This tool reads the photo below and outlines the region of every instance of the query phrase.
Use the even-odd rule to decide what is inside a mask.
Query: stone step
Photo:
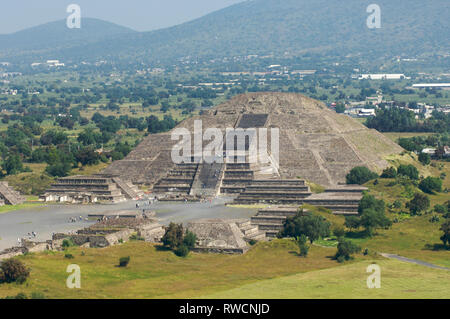
[[[274,215],[260,215],[258,212],[258,215],[251,217],[251,222],[254,224],[267,223],[271,223],[279,225],[284,223],[286,219],[286,216]]]
[[[251,225],[251,223],[250,219],[244,219],[246,220],[238,221],[237,220],[236,225],[240,228],[245,227]]]
[[[267,238],[276,238],[279,231],[277,230],[266,230],[265,233]]]
[[[270,231],[268,230],[275,231],[279,232],[278,231],[283,229],[283,225],[282,224],[266,223],[258,223],[258,226],[259,230],[264,231]]]
[[[258,232],[252,234],[244,237],[244,240],[248,241],[252,240],[261,241],[266,239],[266,233],[262,231],[258,231]]]
[[[258,226],[253,225],[250,225],[240,228],[244,236],[249,236],[251,235],[259,232]]]

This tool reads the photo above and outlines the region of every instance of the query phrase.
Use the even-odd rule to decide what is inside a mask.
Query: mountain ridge
[[[388,52],[392,55],[404,53],[412,54],[437,53],[448,52],[450,48],[450,3],[446,0],[431,0],[427,2],[416,0],[377,1],[381,8],[381,29],[369,29],[366,25],[368,14],[365,9],[372,1],[348,0],[344,2],[335,0],[317,0],[313,2],[306,0],[255,0],[238,3],[185,23],[167,28],[145,32],[117,33],[110,36],[101,38],[97,41],[76,42],[69,46],[60,45],[50,49],[52,56],[59,55],[68,60],[89,60],[102,58],[119,59],[125,57],[145,62],[172,62],[183,57],[215,58],[253,54],[294,54],[318,51],[336,55],[363,53],[371,53],[381,56]],[[24,58],[30,53],[25,51],[18,54]],[[0,44],[0,56],[5,55]]]

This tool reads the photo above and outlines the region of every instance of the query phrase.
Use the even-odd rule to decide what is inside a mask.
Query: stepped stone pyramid
[[[40,196],[40,200],[47,201],[72,202],[92,202],[103,201],[116,203],[124,201],[128,199],[136,199],[142,196],[142,192],[134,185],[130,182],[127,182],[117,176],[107,175],[97,175],[85,176],[79,175],[77,176],[71,176],[57,179],[55,183],[46,191],[46,193]]]
[[[123,160],[112,163],[103,173],[115,175],[130,179],[133,183],[154,186],[154,191],[167,191],[172,190],[190,194],[200,194],[209,195],[221,193],[242,193],[246,187],[258,180],[276,179],[287,180],[301,179],[329,187],[345,182],[345,176],[354,166],[366,166],[375,171],[380,171],[389,165],[383,158],[388,155],[400,153],[402,148],[375,130],[369,129],[362,124],[349,117],[330,110],[322,103],[299,94],[287,93],[253,93],[238,96],[214,108],[181,122],[176,128],[187,128],[192,134],[195,120],[202,120],[203,131],[209,128],[218,128],[224,132],[226,128],[279,128],[279,163],[272,163],[265,165],[227,162],[210,168],[204,164],[182,166],[174,164],[171,158],[171,149],[178,141],[171,141],[171,133],[151,134]],[[271,145],[270,133],[267,144]]]
[[[18,192],[8,185],[8,182],[4,181],[0,182],[0,206],[7,204],[8,205],[15,205],[23,203],[25,201],[25,197],[24,197]]]

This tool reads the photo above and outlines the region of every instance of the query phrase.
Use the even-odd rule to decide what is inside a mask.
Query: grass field
[[[371,262],[364,261],[323,270],[314,271],[262,281],[226,291],[202,296],[202,298],[234,299],[249,298],[298,299],[306,298],[311,299],[322,298],[351,298],[373,299],[384,298],[400,299],[419,298],[448,298],[450,291],[450,272],[444,270],[426,269],[419,265],[409,264],[394,260],[377,260],[376,264],[380,266],[381,272],[381,289],[368,289],[366,281],[369,274],[365,272]]]
[[[335,249],[312,246],[308,258],[298,257],[296,244],[289,240],[277,240],[269,243],[259,243],[244,255],[205,254],[193,253],[186,258],[176,257],[173,252],[159,249],[152,244],[140,242],[131,242],[103,249],[89,249],[73,248],[69,251],[74,255],[75,259],[66,259],[63,252],[51,252],[18,257],[31,269],[31,277],[24,285],[4,284],[0,286],[0,297],[22,293],[43,292],[48,298],[192,298],[228,290],[258,281],[320,269],[336,267],[338,263],[330,258],[334,253]],[[82,289],[76,290],[66,288],[66,267],[70,264],[77,264],[81,267]],[[117,268],[119,257],[130,256],[131,260],[127,268]],[[80,254],[83,249],[85,255]]]
[[[89,249],[73,248],[68,251],[74,255],[75,259],[66,259],[63,252],[50,252],[19,257],[31,270],[31,276],[24,285],[2,284],[0,288],[0,297],[11,296],[23,292],[29,295],[34,292],[41,292],[48,298],[446,298],[450,290],[450,273],[373,256],[358,255],[355,261],[340,264],[330,258],[335,254],[335,248],[312,246],[308,258],[298,257],[296,244],[289,240],[276,240],[269,243],[260,243],[255,246],[245,255],[204,254],[192,253],[186,258],[178,258],[170,251],[163,250],[149,243],[133,242],[103,249]],[[380,264],[382,271],[382,289],[368,289],[366,285],[366,268],[373,262]],[[66,284],[67,275],[66,269],[69,264],[78,264],[81,269],[81,289],[67,289]],[[116,267],[121,256],[131,256],[131,261],[127,268]]]

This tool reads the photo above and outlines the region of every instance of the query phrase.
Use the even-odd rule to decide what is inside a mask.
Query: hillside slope
[[[172,27],[155,31],[120,35],[98,41],[71,45],[69,49],[63,45],[56,45],[54,49],[47,51],[53,55],[72,60],[107,58],[114,59],[119,57],[149,62],[169,62],[182,57],[217,57],[253,54],[296,54],[308,51],[313,52],[324,52],[335,55],[358,54],[377,56],[400,54],[411,55],[415,54],[448,52],[450,47],[450,2],[446,0],[380,0],[376,2],[381,8],[381,29],[369,29],[366,25],[368,14],[365,9],[373,1],[349,0],[345,1],[333,0],[256,0],[246,1],[212,13],[196,20]],[[21,52],[22,57],[29,56],[29,52]]]

